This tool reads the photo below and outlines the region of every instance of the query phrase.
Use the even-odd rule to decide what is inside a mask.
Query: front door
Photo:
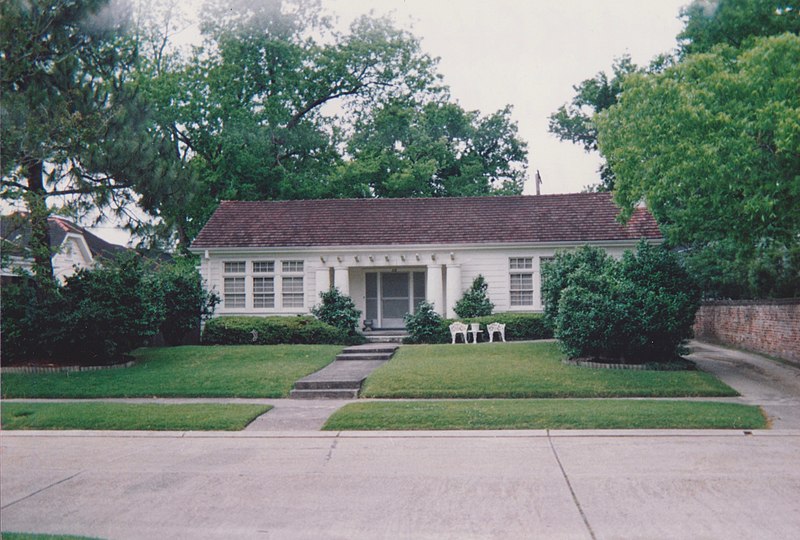
[[[365,316],[367,320],[372,320],[375,328],[404,328],[404,318],[406,314],[413,313],[415,307],[418,302],[425,299],[425,272],[408,272],[386,271],[384,272],[367,272],[366,277],[366,311]]]

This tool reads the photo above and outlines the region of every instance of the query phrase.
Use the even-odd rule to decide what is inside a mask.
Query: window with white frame
[[[274,273],[275,269],[275,262],[270,260],[266,260],[264,261],[252,261],[252,270],[253,274],[263,274],[265,273],[270,274]]]
[[[288,261],[282,261],[282,273],[300,273],[304,271],[303,261],[290,260]]]
[[[224,308],[242,308],[246,307],[246,295],[245,280],[246,263],[243,261],[227,261],[223,263],[224,275],[223,296]]]
[[[253,275],[252,282],[253,288],[252,292],[253,304],[253,308],[275,308],[275,279],[274,275],[275,269],[275,261],[269,260],[258,260],[251,262],[251,268]]]
[[[282,277],[282,304],[284,308],[300,308],[304,307],[303,277]]]
[[[509,259],[510,277],[510,306],[515,307],[528,307],[533,306],[534,301],[533,288],[533,257],[518,257]]]

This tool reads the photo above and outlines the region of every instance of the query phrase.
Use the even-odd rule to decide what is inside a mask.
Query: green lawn
[[[762,429],[768,426],[760,407],[726,403],[679,401],[629,400],[519,399],[515,400],[473,400],[378,402],[361,402],[347,405],[335,413],[324,426],[323,430],[443,430],[522,429]]]
[[[94,402],[62,403],[3,403],[2,408],[2,430],[37,430],[60,429],[91,430],[163,430],[190,431],[213,430],[240,431],[256,418],[271,409],[271,406],[244,404],[133,404]]]
[[[462,345],[417,345],[401,347],[392,360],[371,374],[365,382],[362,392],[363,397],[384,398],[547,398],[736,396],[737,392],[709,374],[697,371],[643,371],[596,369],[563,365],[563,356],[555,342],[521,343]]]
[[[277,345],[273,346],[194,346],[140,349],[134,352],[138,364],[130,368],[71,373],[35,374],[3,374],[2,398],[92,398],[115,397],[286,397],[296,380],[316,371],[333,361],[341,347],[334,345]]]

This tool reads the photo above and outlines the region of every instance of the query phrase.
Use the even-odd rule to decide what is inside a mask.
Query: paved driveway
[[[741,402],[761,406],[767,414],[774,429],[800,429],[800,367],[770,359],[754,354],[713,345],[704,342],[692,341],[691,346],[692,354],[688,357],[696,362],[700,368],[713,374],[742,394]]]
[[[346,539],[533,538],[669,538],[782,539],[795,537],[800,527],[800,431],[742,433],[738,432],[512,432],[352,434],[249,434],[3,433],[0,519],[3,530],[67,533],[117,539],[184,538]]]

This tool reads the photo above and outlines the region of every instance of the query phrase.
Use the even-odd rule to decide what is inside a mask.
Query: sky
[[[599,157],[584,152],[582,148],[569,142],[562,142],[547,131],[549,116],[574,96],[573,86],[601,71],[610,72],[614,58],[629,53],[636,64],[646,64],[656,55],[673,50],[682,24],[678,17],[680,10],[689,0],[323,0],[323,6],[339,15],[341,24],[371,10],[377,15],[392,14],[399,26],[409,29],[421,39],[423,51],[440,58],[439,69],[454,98],[465,108],[489,114],[509,104],[513,106],[513,118],[518,124],[520,137],[528,142],[530,179],[525,188],[526,195],[535,193],[533,175],[539,169],[543,182],[541,189],[543,194],[580,192],[586,185],[598,183]]]
[[[528,143],[530,179],[525,186],[525,194],[536,193],[533,179],[536,170],[541,171],[543,194],[580,192],[585,186],[598,183],[599,158],[568,142],[561,142],[547,131],[549,116],[574,96],[573,86],[601,71],[609,72],[615,58],[628,53],[636,64],[646,64],[658,54],[673,50],[682,25],[678,15],[687,0],[322,0],[323,8],[338,17],[338,23],[342,29],[361,14],[391,15],[398,26],[409,30],[420,39],[423,51],[439,59],[439,71],[450,88],[452,97],[466,109],[489,114],[509,104],[513,106],[512,119],[518,123],[520,137]],[[109,226],[92,229],[97,235],[123,244],[128,238]],[[200,0],[188,0],[198,5]]]

